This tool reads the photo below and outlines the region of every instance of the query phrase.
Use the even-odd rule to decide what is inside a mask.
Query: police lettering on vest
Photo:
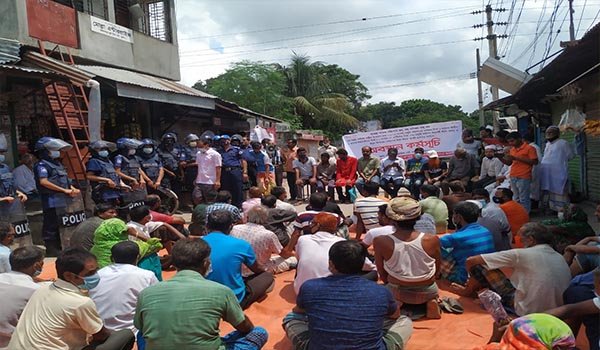
[[[61,226],[66,227],[76,226],[82,222],[86,219],[86,216],[84,211],[77,211],[79,212],[70,213],[66,213],[61,216],[60,219]]]

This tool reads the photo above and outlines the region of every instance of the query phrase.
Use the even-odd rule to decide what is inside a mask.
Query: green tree
[[[318,68],[317,73],[326,77],[328,86],[328,91],[341,94],[347,97],[350,107],[353,112],[358,111],[365,101],[372,97],[368,93],[368,88],[359,81],[360,76],[352,73],[341,67],[335,64],[331,65],[324,65]]]
[[[324,129],[334,133],[347,131],[358,126],[358,120],[348,113],[351,106],[347,96],[334,90],[328,75],[321,74],[325,67],[322,62],[311,62],[308,56],[294,54],[289,65],[280,68],[287,80],[287,87],[286,94],[293,99],[294,113],[301,116],[303,127],[309,129]]]
[[[199,81],[192,87],[217,96],[259,113],[292,121],[294,120],[292,99],[283,94],[286,88],[286,79],[280,70],[274,65],[245,61],[235,63],[224,73],[214,78],[210,78],[205,82]]]

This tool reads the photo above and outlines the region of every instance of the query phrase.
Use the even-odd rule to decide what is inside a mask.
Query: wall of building
[[[170,0],[170,11],[173,43],[162,41],[133,30],[133,43],[134,44],[92,31],[90,15],[77,11],[77,27],[80,49],[72,49],[73,55],[96,62],[100,65],[109,65],[145,73],[174,80],[180,80],[179,59],[177,43],[174,1]],[[1,0],[0,5],[0,37],[15,39],[28,46],[37,47],[37,39],[29,36],[28,27],[26,2],[22,0]],[[109,11],[109,19],[114,22],[114,11]],[[114,5],[113,0],[108,0],[108,8],[112,9]],[[56,45],[49,43],[45,47],[51,49]]]

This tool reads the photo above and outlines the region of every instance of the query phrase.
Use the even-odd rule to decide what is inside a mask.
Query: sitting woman
[[[546,314],[538,313],[534,313],[513,320],[507,325],[500,325],[494,322],[494,328],[493,333],[488,344],[484,346],[474,348],[474,350],[535,350],[574,349],[576,345],[576,341],[571,330],[567,324],[556,317]]]
[[[541,223],[549,228],[552,232],[555,238],[555,248],[558,252],[563,253],[566,246],[575,244],[584,238],[587,237],[596,235],[592,227],[588,223],[588,216],[580,207],[574,204],[570,204],[565,211],[563,219],[553,219],[543,220]]]

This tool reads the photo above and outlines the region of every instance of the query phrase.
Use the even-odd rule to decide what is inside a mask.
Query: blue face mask
[[[35,272],[34,270],[33,276],[34,278],[40,276],[42,272],[42,270],[36,270]]]
[[[483,199],[481,200],[479,200],[479,201],[482,206],[482,208],[485,208],[487,204],[487,201]]]
[[[420,153],[416,153],[415,155],[415,159],[419,160],[420,159],[422,158],[422,154]]]
[[[79,289],[84,290],[90,290],[94,288],[99,284],[100,280],[100,276],[96,273],[90,276],[81,277],[83,276],[77,276],[84,280],[84,283],[77,286]]]
[[[101,150],[103,151],[99,151],[98,154],[100,157],[104,158],[108,157],[109,153],[109,151],[105,150]]]
[[[4,154],[0,154],[0,162],[4,162],[6,157],[5,156]]]
[[[51,150],[50,152],[49,150],[49,154],[50,158],[55,159],[59,158],[60,156],[60,151],[55,150]]]

